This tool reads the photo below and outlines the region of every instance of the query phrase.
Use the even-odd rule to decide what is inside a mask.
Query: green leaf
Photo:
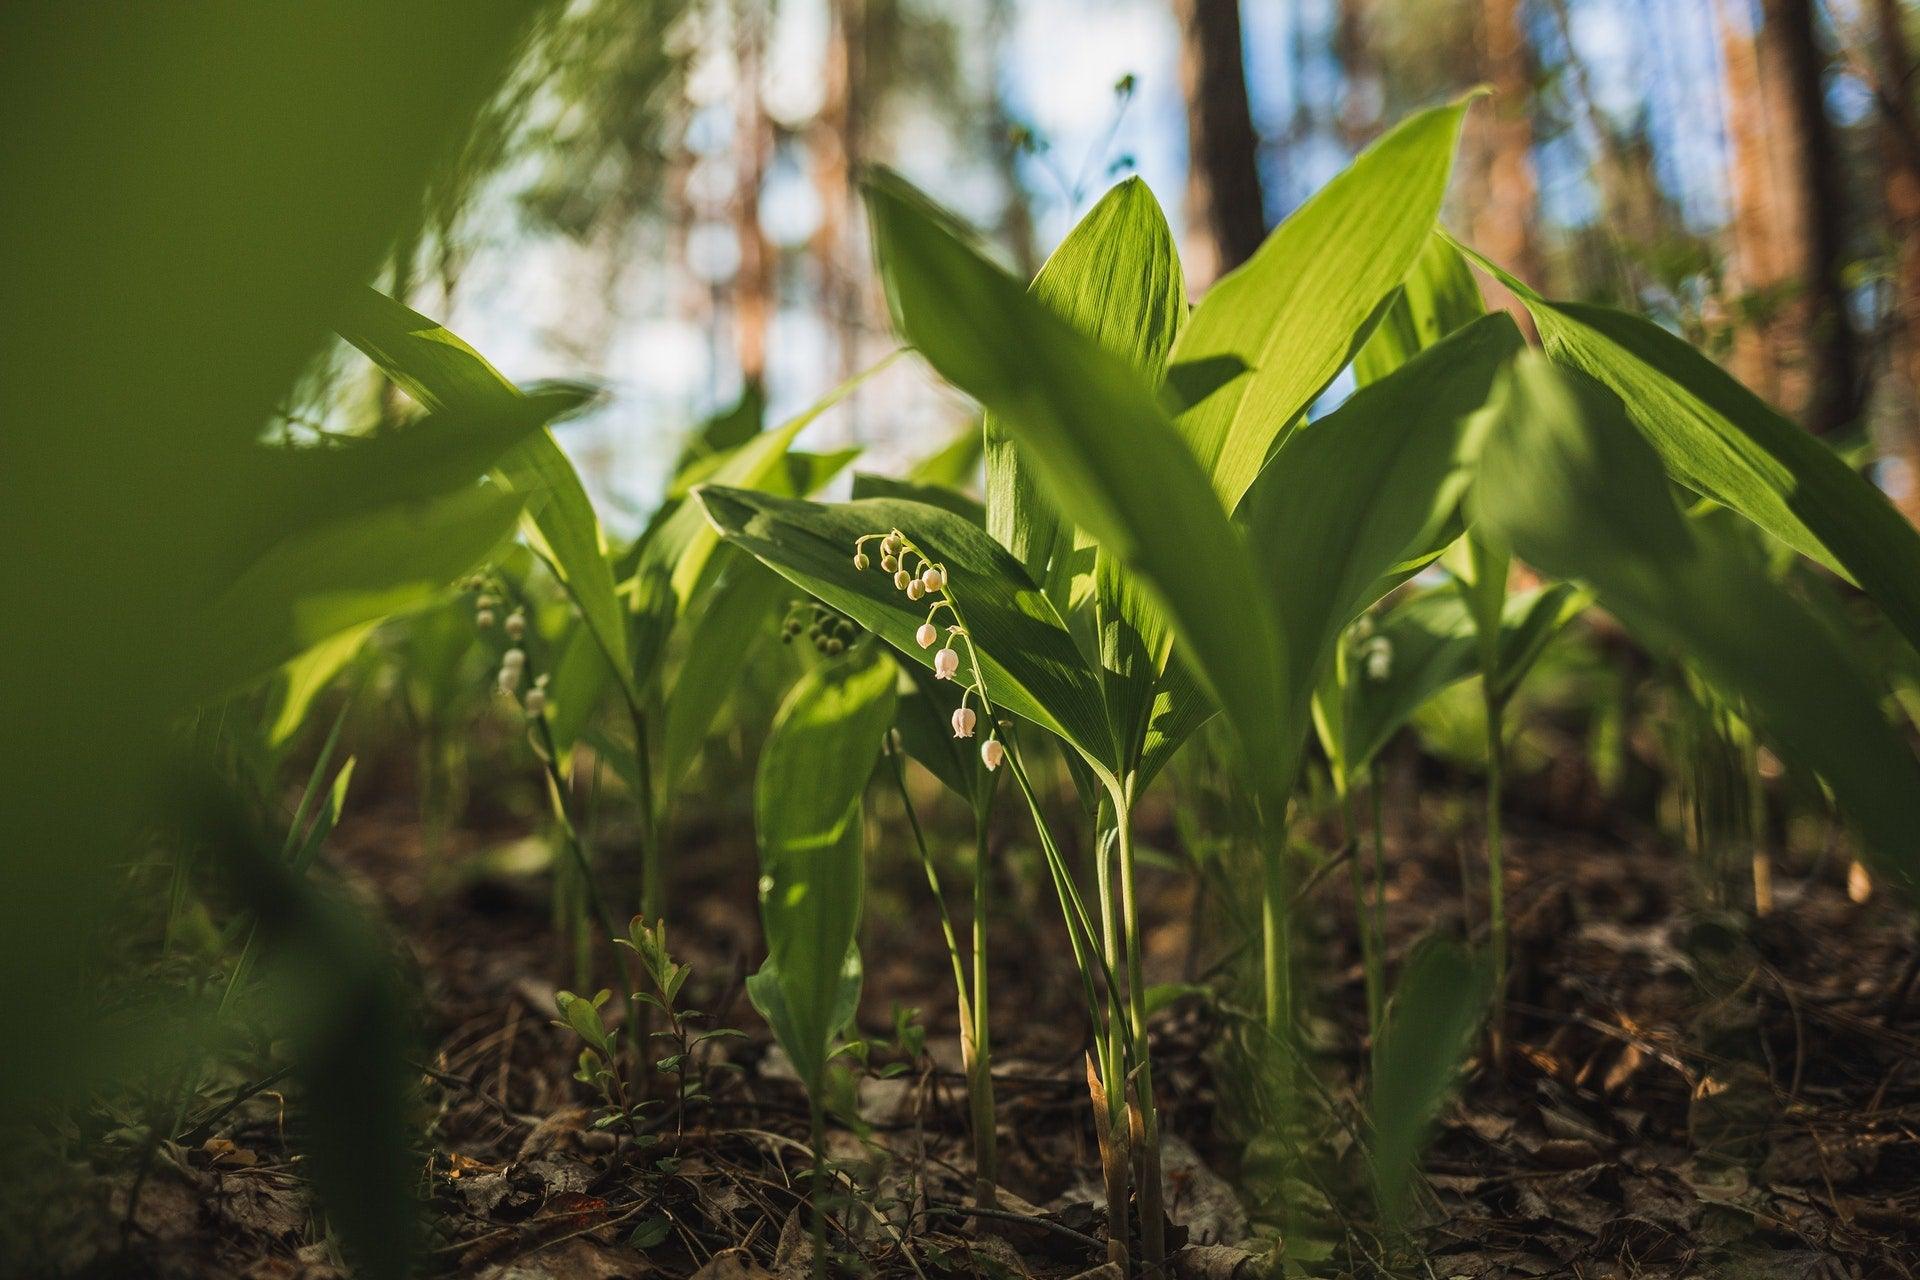
[[[1549,301],[1484,259],[1472,255],[1528,306],[1550,356],[1608,386],[1625,404],[1628,417],[1659,454],[1672,476],[1690,489],[1740,513],[1783,542],[1863,587],[1912,645],[1920,648],[1920,535],[1882,493],[1823,442],[1789,421],[1686,342],[1647,320],[1598,306]]]
[[[237,577],[230,587],[189,623],[194,681],[206,697],[234,689],[340,633],[424,602],[487,557],[510,536],[523,504],[520,495],[474,486],[421,507],[386,508],[303,531],[270,549]]]
[[[570,595],[630,702],[638,702],[624,619],[607,556],[604,533],[578,474],[548,429],[530,435],[501,458],[498,474],[511,489],[530,495],[528,538]],[[434,411],[501,413],[523,397],[520,391],[470,346],[442,326],[373,289],[365,289],[338,320],[339,332],[424,406]]]
[[[1160,408],[1155,393],[1139,373],[1032,299],[1021,286],[926,214],[919,198],[896,179],[884,178],[868,185],[869,208],[884,278],[900,329],[941,375],[1006,421],[1058,510],[1149,586],[1172,624],[1189,662],[1228,709],[1251,773],[1264,782],[1264,762],[1276,755],[1281,662],[1278,632],[1263,606],[1249,557],[1198,466]]]
[[[1357,382],[1361,387],[1382,378],[1426,348],[1486,314],[1477,284],[1461,253],[1442,232],[1430,230],[1419,256],[1404,282],[1400,293],[1353,362]]]
[[[1420,113],[1392,130],[1278,227],[1248,262],[1219,281],[1199,303],[1172,353],[1169,380],[1185,406],[1178,424],[1227,511],[1234,510],[1282,434],[1294,424],[1353,355],[1354,338],[1414,266],[1438,217],[1467,101]]]
[[[1132,177],[1111,189],[1080,221],[1049,257],[1029,288],[1032,297],[1089,338],[1142,373],[1149,383],[1157,382],[1187,312],[1185,283],[1172,233],[1148,186]],[[990,411],[984,419],[988,528],[1065,613],[1075,538],[1072,525],[1062,522],[1020,454],[1011,426]]]
[[[839,662],[818,666],[804,674],[784,703],[762,751],[755,784],[755,810],[761,862],[760,907],[768,945],[768,965],[776,975],[790,1025],[782,1042],[811,1090],[817,1090],[832,1038],[845,1022],[839,1015],[845,963],[854,943],[864,888],[862,796],[895,711],[895,668],[880,652],[865,646]]]
[[[267,746],[277,748],[288,742],[301,727],[314,700],[352,660],[376,624],[372,621],[347,629],[318,643],[281,667],[282,684],[266,735]]]
[[[726,574],[707,600],[689,635],[686,651],[668,698],[656,781],[662,806],[669,802],[690,769],[753,654],[769,641],[779,604],[788,592],[785,582],[744,554],[729,553]]]
[[[1638,637],[1682,661],[1726,696],[1742,699],[1748,720],[1787,758],[1821,774],[1884,875],[1911,893],[1920,882],[1920,766],[1882,712],[1879,689],[1846,644],[1769,576],[1754,549],[1708,522],[1686,520],[1675,505],[1660,458],[1629,422],[1619,398],[1583,374],[1557,371],[1544,357],[1527,356],[1509,378],[1483,448],[1472,507],[1521,557],[1544,572],[1581,582]]]
[[[888,498],[925,504],[943,508],[983,528],[987,527],[985,508],[980,501],[948,485],[910,480],[901,480],[864,472],[855,472],[853,479],[851,496],[855,499]]]
[[[1292,433],[1249,492],[1244,509],[1251,544],[1268,572],[1267,588],[1274,615],[1283,621],[1288,661],[1281,750],[1268,763],[1288,787],[1308,730],[1312,695],[1344,627],[1375,601],[1383,579],[1411,553],[1438,541],[1468,483],[1468,421],[1484,406],[1499,370],[1523,345],[1511,319],[1500,314],[1477,321],[1355,394],[1335,412]]]
[[[553,660],[548,693],[548,727],[563,772],[570,772],[573,746],[589,729],[613,678],[608,659],[592,631],[583,620],[568,628]]]
[[[876,566],[863,572],[853,569],[854,543],[862,535],[899,528],[948,571],[948,591],[959,603],[980,658],[988,699],[995,705],[1061,736],[1105,769],[1114,769],[1114,752],[1097,681],[1051,606],[1008,553],[979,527],[940,508],[885,499],[826,505],[708,486],[695,494],[720,534],[814,597],[836,608],[922,666],[931,667],[933,650],[920,647],[913,635],[929,613],[925,604],[910,602]]]
[[[914,464],[906,476],[907,480],[916,484],[943,486],[954,489],[970,488],[982,458],[984,439],[982,430],[974,425],[961,430],[943,447]]]
[[[1480,673],[1478,631],[1466,603],[1455,589],[1443,587],[1421,593],[1386,612],[1373,633],[1385,641],[1390,655],[1386,675],[1375,679],[1360,661],[1351,665],[1344,722],[1336,718],[1337,694],[1331,679],[1323,679],[1316,695],[1315,720],[1330,755],[1341,757],[1350,774],[1361,773],[1425,703],[1444,688]],[[1585,597],[1570,584],[1560,583],[1511,596],[1506,602],[1500,637],[1499,688],[1510,694],[1554,635],[1586,605]]]
[[[1371,1100],[1374,1136],[1373,1169],[1376,1197],[1383,1219],[1391,1223],[1403,1220],[1417,1161],[1442,1104],[1451,1092],[1464,1057],[1488,1007],[1493,979],[1485,957],[1467,952],[1458,942],[1430,937],[1417,946],[1406,961],[1389,1004],[1379,1044],[1375,1052]]]
[[[632,596],[635,619],[635,668],[650,677],[664,653],[674,626],[687,612],[720,539],[695,502],[685,501],[652,527],[621,562],[621,576]],[[897,352],[837,386],[796,417],[716,460],[702,484],[783,492],[784,496],[804,496],[805,490],[795,488],[787,457],[795,436],[895,360]]]
[[[810,593],[845,612],[927,668],[934,652],[916,643],[913,633],[929,614],[926,603],[909,603],[886,575],[872,568],[863,573],[852,569],[851,550],[856,537],[898,526],[949,569],[949,592],[960,601],[982,658],[989,694],[996,703],[1067,736],[1098,757],[1110,754],[1094,678],[1073,648],[1049,602],[1027,582],[1016,564],[974,524],[942,508],[884,498],[831,506],[778,500],[762,494],[707,488],[700,494],[717,526],[729,537]],[[1001,651],[1014,655],[1003,667],[995,658]]]

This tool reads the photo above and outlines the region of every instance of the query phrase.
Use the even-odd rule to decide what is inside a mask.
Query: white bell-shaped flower
[[[526,694],[524,700],[525,709],[529,716],[537,717],[543,714],[546,709],[547,701],[547,696],[543,689],[535,688]]]
[[[957,672],[960,657],[952,647],[944,647],[936,652],[934,659],[934,672],[937,679],[951,679]]]
[[[954,711],[951,720],[955,738],[968,738],[974,736],[976,721],[976,714],[971,708],[963,706]]]
[[[924,591],[931,592],[939,590],[943,584],[943,577],[940,570],[929,565],[923,572],[920,579]]]
[[[917,642],[923,649],[932,647],[938,637],[938,628],[930,621],[921,625],[914,634]]]
[[[1004,759],[1004,749],[1000,741],[996,738],[991,738],[982,743],[981,750],[982,763],[990,771],[996,770]]]
[[[528,620],[523,610],[516,610],[505,618],[504,629],[510,639],[517,641],[524,637]]]

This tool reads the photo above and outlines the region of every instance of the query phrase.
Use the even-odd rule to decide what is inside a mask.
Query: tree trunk
[[[818,291],[821,312],[835,335],[840,381],[852,375],[859,361],[859,296],[848,241],[848,225],[854,202],[852,175],[859,161],[857,84],[861,49],[864,0],[831,0],[829,8],[830,29],[823,76],[822,105],[808,133],[815,187],[820,204],[820,220],[812,238],[812,251],[818,272]]]
[[[1818,44],[1812,0],[1763,0],[1763,22],[1751,45],[1722,3],[1721,17],[1729,102],[1729,127],[1735,158],[1735,223],[1733,275],[1755,333],[1736,338],[1735,370],[1817,434],[1836,430],[1854,419],[1861,403],[1857,345],[1847,311],[1841,275],[1845,252],[1844,191],[1835,134],[1826,113],[1823,88],[1824,56]]]
[[[1532,153],[1532,56],[1519,0],[1481,0],[1480,34],[1484,73],[1494,92],[1491,100],[1480,109],[1474,137],[1468,149],[1478,168],[1481,189],[1470,216],[1470,235],[1476,247],[1524,281],[1545,288],[1544,271],[1536,235],[1538,208]],[[1529,334],[1533,328],[1523,306],[1495,281],[1482,280],[1490,302],[1512,313]]]
[[[1379,0],[1340,0],[1335,37],[1336,52],[1342,68],[1344,92],[1340,110],[1339,129],[1342,140],[1348,150],[1358,152],[1380,132],[1384,110],[1384,82],[1372,35],[1372,26]]]
[[[1186,198],[1190,240],[1186,274],[1190,286],[1200,288],[1249,259],[1264,238],[1266,227],[1257,159],[1258,141],[1252,123],[1244,75],[1240,15],[1237,0],[1173,0],[1181,35],[1181,74],[1188,107],[1189,169]]]
[[[1888,397],[1891,406],[1892,450],[1905,467],[1904,487],[1897,496],[1908,517],[1920,523],[1920,119],[1915,114],[1912,87],[1914,69],[1900,0],[1874,0],[1876,59],[1875,85],[1882,156],[1882,195],[1887,232],[1894,251],[1893,293],[1890,319]]]
[[[763,102],[761,89],[769,13],[760,0],[742,0],[734,9],[738,87],[735,145],[737,164],[733,214],[739,258],[733,291],[736,354],[747,393],[764,390],[768,336],[776,303],[778,255],[762,229],[758,207],[773,149],[772,127]]]

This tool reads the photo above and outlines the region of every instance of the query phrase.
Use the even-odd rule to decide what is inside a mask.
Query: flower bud
[[[527,620],[523,610],[517,610],[505,619],[504,629],[509,638],[518,641],[525,635]]]
[[[900,568],[897,558],[891,554],[883,554],[881,561],[881,567],[884,572],[892,573]]]
[[[968,738],[974,736],[976,721],[976,713],[970,708],[962,706],[954,711],[950,718],[955,738]]]
[[[484,608],[477,611],[475,619],[477,627],[483,630],[490,629],[495,625],[496,616],[493,610]]]
[[[990,771],[996,770],[1004,759],[1004,749],[998,738],[991,738],[982,743],[981,750],[982,763]]]
[[[845,650],[845,643],[839,637],[834,637],[825,641],[825,652],[830,656],[837,656]]]
[[[906,587],[906,593],[910,601],[917,601],[922,598],[925,592],[920,580],[914,579],[909,581]]]
[[[930,621],[921,625],[914,634],[917,642],[923,649],[932,647],[938,637],[938,628]]]
[[[513,648],[508,650],[503,656],[503,666],[519,670],[524,668],[526,660],[526,654],[524,650],[519,648]]]
[[[492,594],[482,594],[477,598],[475,603],[477,608],[487,610],[495,608],[499,603],[498,599]]]
[[[497,682],[500,693],[507,695],[514,694],[519,688],[522,677],[522,671],[520,667],[512,665],[503,665],[497,676]]]
[[[529,716],[537,717],[545,713],[547,702],[547,696],[543,689],[535,688],[527,693],[524,700],[525,709]]]
[[[853,558],[853,564],[856,571],[864,571],[869,567],[870,561],[868,556],[863,552],[856,552]]]
[[[1386,636],[1375,636],[1367,645],[1364,664],[1365,673],[1368,679],[1377,682],[1386,680],[1391,675],[1392,653],[1391,641]]]
[[[936,652],[934,659],[934,672],[937,679],[950,679],[957,673],[959,656],[955,650],[950,647],[944,647]]]
[[[931,592],[939,590],[943,584],[943,579],[941,571],[929,565],[922,573],[920,581],[924,591]]]
[[[894,575],[894,583],[897,588],[904,591],[913,581],[912,576],[904,569],[898,569]]]

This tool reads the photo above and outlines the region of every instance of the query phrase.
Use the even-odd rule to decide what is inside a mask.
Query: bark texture
[[[1189,171],[1186,199],[1190,240],[1187,258],[1187,279],[1199,289],[1248,259],[1263,240],[1266,228],[1258,163],[1258,141],[1253,127],[1244,75],[1241,24],[1237,0],[1174,0],[1174,10],[1180,26],[1182,81],[1188,107]]]

